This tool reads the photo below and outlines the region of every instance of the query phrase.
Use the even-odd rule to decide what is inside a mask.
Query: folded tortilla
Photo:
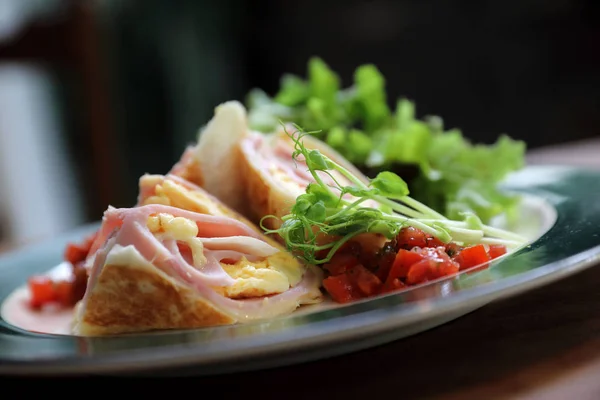
[[[217,106],[213,119],[200,131],[196,145],[187,148],[181,159],[172,170],[171,174],[183,177],[200,186],[257,224],[264,216],[272,215],[278,218],[264,219],[263,225],[274,230],[282,223],[277,219],[288,214],[299,195],[305,192],[306,186],[314,181],[303,160],[293,160],[294,144],[288,134],[296,131],[291,125],[274,133],[266,134],[250,130],[248,126],[246,110],[239,102],[231,101]],[[344,167],[367,184],[368,178],[335,150],[322,141],[311,135],[303,136],[303,144],[310,149],[316,149]],[[334,171],[333,175],[339,183],[349,183],[348,179]],[[333,183],[327,174],[319,172],[320,177],[326,182]],[[376,205],[366,201],[365,205]]]
[[[249,223],[199,188],[188,185],[186,190],[196,193],[209,209],[188,211],[173,205],[158,204],[160,199],[178,199],[173,194],[165,195],[165,190],[184,190],[186,182],[170,177],[146,176],[141,180],[147,185],[140,195],[140,203],[137,207],[120,209],[110,208],[105,212],[92,255],[89,259],[89,279],[85,297],[77,304],[73,333],[80,335],[104,335],[155,330],[194,328],[248,322],[289,314],[302,305],[323,301],[320,286],[322,277],[318,268],[304,265]],[[213,209],[218,206],[223,207],[220,212]]]

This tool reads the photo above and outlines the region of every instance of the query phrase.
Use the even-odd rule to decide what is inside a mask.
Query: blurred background
[[[475,142],[491,143],[501,132],[526,141],[530,149],[600,136],[600,49],[599,2],[595,0],[405,0],[387,1],[165,0],[0,0],[0,243],[32,240],[64,231],[82,223],[98,220],[107,205],[132,206],[137,195],[137,180],[142,173],[166,173],[220,102],[232,99],[242,100],[250,89],[257,86],[274,95],[284,71],[305,76],[307,60],[314,55],[321,57],[349,85],[354,69],[362,63],[374,63],[385,75],[390,99],[406,96],[416,102],[418,115],[442,115],[447,126],[461,127],[465,136]]]

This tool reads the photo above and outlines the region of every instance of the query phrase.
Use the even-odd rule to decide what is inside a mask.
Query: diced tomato
[[[336,253],[332,258],[330,262],[324,265],[324,268],[332,275],[337,275],[342,274],[353,267],[358,264],[358,260],[355,254],[348,253]]]
[[[94,233],[86,238],[83,242],[79,243],[69,243],[65,249],[64,256],[65,261],[69,262],[73,265],[86,259],[92,245],[98,233]]]
[[[379,294],[401,290],[411,285],[415,285],[457,274],[461,270],[479,265],[485,265],[494,257],[498,257],[506,252],[505,246],[488,246],[480,245],[464,247],[454,243],[446,244],[420,230],[411,227],[403,229],[397,237],[378,249],[370,245],[365,247],[358,243],[348,243],[339,250],[329,263],[325,264],[324,269],[331,275],[323,281],[323,285],[335,302],[345,303]],[[376,260],[369,264],[364,264],[362,260]]]
[[[358,264],[351,269],[348,273],[355,287],[359,289],[364,295],[369,296],[375,295],[380,289],[382,285],[381,280],[377,276],[360,264]]]
[[[453,257],[459,253],[464,247],[459,245],[458,244],[454,242],[451,242],[446,245],[446,253],[451,257]]]
[[[60,304],[64,306],[69,306],[74,303],[73,298],[73,282],[69,281],[58,281],[53,283],[54,296],[54,300]]]
[[[335,276],[331,276],[323,280],[323,285],[335,302],[342,303],[347,303],[362,297],[357,289],[353,285],[350,278],[347,274],[343,274]]]
[[[406,277],[411,266],[418,262],[422,261],[424,258],[422,254],[416,252],[403,249],[400,249],[397,254],[392,267],[386,281],[390,281],[397,278],[404,278]]]
[[[407,275],[406,282],[411,285],[419,284],[434,279],[433,269],[437,266],[437,262],[431,259],[424,259],[416,263],[411,266],[409,271]]]
[[[406,285],[399,279],[398,280],[397,278],[386,281],[381,290],[381,293],[386,293],[395,291],[400,290],[406,288]]]
[[[45,276],[33,276],[28,279],[28,286],[30,294],[30,305],[36,309],[48,303],[57,303],[64,306],[70,306],[74,304],[83,297],[87,284],[87,272],[82,266],[99,232],[97,232],[85,238],[81,243],[68,243],[63,254],[65,261],[70,262],[72,269],[72,273],[68,280],[54,281],[49,277]]]
[[[69,243],[66,248],[64,255],[64,259],[72,264],[75,264],[84,260],[87,256],[89,250],[81,245],[73,243]]]
[[[451,260],[441,261],[437,261],[431,258],[427,258],[417,263],[412,266],[409,271],[406,280],[407,284],[414,285],[437,279],[455,274],[459,271],[459,265]]]
[[[79,296],[79,293],[75,291],[75,280],[63,280],[55,281],[47,276],[40,276],[34,275],[28,279],[28,286],[30,294],[30,306],[33,308],[39,308],[47,304],[52,303],[67,307],[74,305],[83,295]]]
[[[402,228],[397,237],[398,245],[402,248],[406,249],[410,249],[414,247],[425,247],[427,243],[426,242],[426,237],[424,232],[413,227]]]
[[[489,245],[488,253],[491,259],[494,259],[499,257],[507,253],[507,249],[506,246],[502,245]]]
[[[30,303],[31,307],[35,308],[39,308],[45,304],[55,301],[55,294],[53,281],[49,277],[45,276],[41,276],[33,275],[28,280],[28,285],[30,293]]]
[[[454,258],[460,266],[460,270],[464,270],[470,268],[480,265],[484,267],[487,262],[490,261],[490,257],[485,248],[483,244],[479,244],[464,249],[455,256]]]
[[[426,240],[427,246],[425,247],[443,247],[445,244],[443,242],[436,238],[430,235],[426,235]]]
[[[393,241],[385,244],[383,248],[379,251],[378,256],[378,260],[376,270],[375,268],[375,273],[382,282],[386,280],[393,265],[397,255],[397,251],[395,241]]]
[[[444,246],[444,243],[430,235],[419,229],[412,227],[406,227],[402,228],[397,237],[398,244],[399,248],[410,250],[414,247],[433,247]]]
[[[441,246],[437,247],[427,247],[413,250],[420,254],[425,258],[429,258],[439,262],[447,261],[451,260],[450,256],[446,252],[445,248]]]
[[[436,279],[439,278],[453,275],[459,272],[460,268],[459,264],[453,260],[450,259],[446,261],[438,264],[437,267],[437,274]]]

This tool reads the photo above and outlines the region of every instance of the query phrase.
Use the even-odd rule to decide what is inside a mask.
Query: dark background
[[[459,127],[471,141],[489,143],[502,133],[527,141],[529,149],[600,135],[600,35],[597,0],[452,1],[448,0],[348,1],[252,1],[230,0],[210,1],[126,0],[100,2],[67,1],[57,17],[33,20],[12,42],[0,44],[0,60],[20,59],[43,64],[58,78],[65,132],[74,155],[80,183],[86,190],[88,220],[96,220],[107,205],[129,206],[136,200],[138,176],[145,172],[164,173],[176,161],[187,144],[194,140],[198,129],[210,119],[214,107],[224,100],[243,99],[250,88],[260,87],[273,95],[283,72],[305,75],[308,58],[314,55],[322,57],[348,85],[355,67],[363,63],[375,63],[386,77],[390,100],[404,95],[416,101],[418,115],[435,114],[443,117],[447,127]]]

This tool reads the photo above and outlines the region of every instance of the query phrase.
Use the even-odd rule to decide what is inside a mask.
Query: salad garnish
[[[515,233],[484,224],[474,212],[463,212],[461,220],[449,218],[411,197],[407,183],[395,173],[385,170],[365,182],[318,150],[305,148],[302,138],[307,135],[319,133],[304,130],[295,124],[296,131],[290,133],[284,125],[284,130],[294,143],[293,158],[295,162],[303,161],[314,179],[307,187],[304,194],[299,195],[289,214],[281,218],[282,223],[278,229],[264,228],[263,221],[267,218],[277,218],[271,215],[263,217],[260,224],[266,233],[277,234],[283,239],[288,249],[310,264],[323,264],[328,262],[343,245],[360,234],[369,233],[379,234],[390,240],[396,237],[403,227],[416,228],[446,243],[453,242],[463,245],[483,244],[504,246],[514,248],[524,244],[526,239]],[[342,174],[351,184],[345,185],[337,180],[332,171]],[[327,174],[333,184],[325,182],[321,174]],[[368,201],[376,205],[369,207]]]

